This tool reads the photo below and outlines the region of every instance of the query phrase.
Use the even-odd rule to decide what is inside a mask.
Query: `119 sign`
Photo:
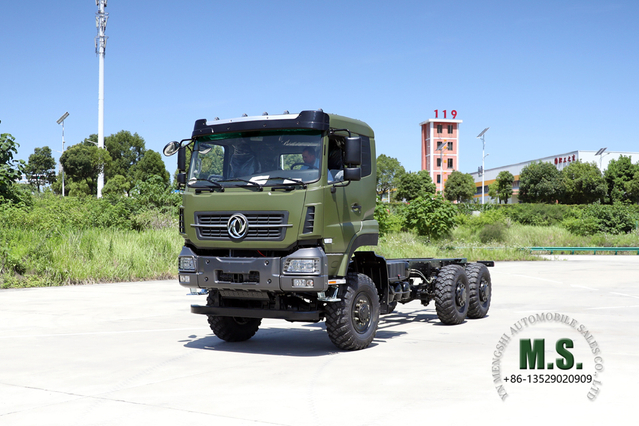
[[[451,109],[450,114],[454,120],[456,118],[457,112],[456,110],[452,110]],[[443,118],[446,119],[447,117],[447,110],[443,110]],[[435,118],[439,118],[438,117],[439,110],[434,110],[435,114]]]

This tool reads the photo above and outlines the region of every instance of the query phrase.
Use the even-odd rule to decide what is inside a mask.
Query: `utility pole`
[[[99,84],[98,107],[98,149],[104,149],[104,61],[107,37],[105,34],[108,17],[108,13],[104,12],[107,5],[107,0],[95,0],[99,10],[96,14],[96,25],[98,33],[95,39],[96,54],[99,56]],[[104,185],[104,164],[99,173],[98,177],[97,194],[97,198],[101,198]]]
[[[477,138],[481,138],[483,144],[482,153],[482,204],[486,203],[485,202],[485,180],[484,178],[485,174],[485,170],[484,166],[485,158],[487,155],[485,153],[485,140],[484,138],[485,134],[489,129],[489,127],[486,127],[477,137]]]

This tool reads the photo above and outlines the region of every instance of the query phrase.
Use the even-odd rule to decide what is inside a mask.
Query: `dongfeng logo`
[[[247,233],[248,229],[248,222],[247,218],[243,215],[238,213],[231,216],[227,224],[227,227],[229,235],[232,239],[241,239],[245,237]]]

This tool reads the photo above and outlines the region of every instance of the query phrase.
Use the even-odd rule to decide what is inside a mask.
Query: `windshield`
[[[197,138],[193,148],[188,177],[189,184],[199,181],[220,182],[233,182],[236,186],[243,181],[257,182],[261,185],[273,185],[294,182],[307,183],[319,179],[321,154],[322,134],[316,131],[285,130],[281,131],[230,133]]]

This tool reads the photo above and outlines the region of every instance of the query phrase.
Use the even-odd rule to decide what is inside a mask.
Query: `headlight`
[[[194,257],[190,256],[186,257],[179,257],[178,260],[178,269],[181,271],[188,271],[195,272],[196,270],[196,261]]]
[[[311,274],[320,272],[320,260],[317,258],[311,258],[307,259],[287,259],[284,266],[284,272],[288,273],[292,273]]]

